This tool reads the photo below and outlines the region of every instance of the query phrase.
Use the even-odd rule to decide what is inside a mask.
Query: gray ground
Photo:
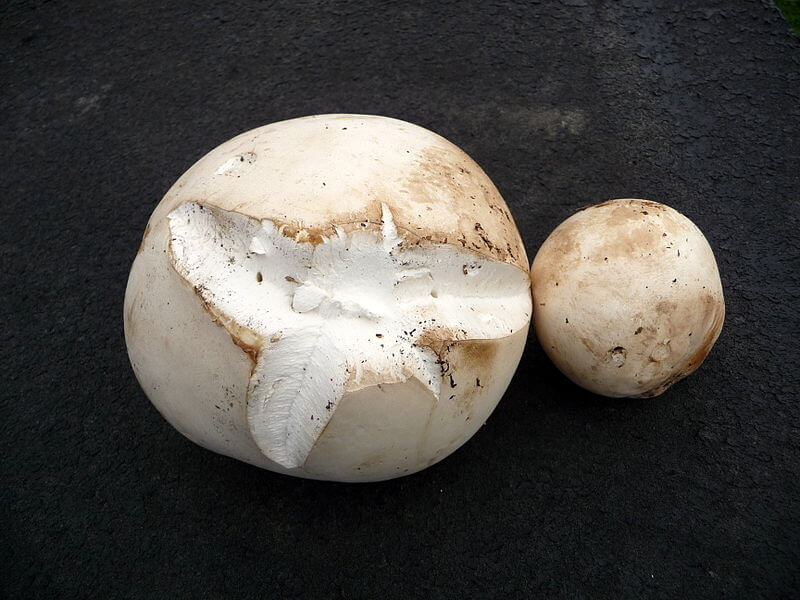
[[[266,6],[232,0],[225,2],[12,3],[0,9],[0,181],[2,185],[0,375],[2,550],[0,595],[16,598],[258,598],[791,597],[800,587],[800,407],[798,397],[798,301],[800,297],[800,130],[800,43],[770,2],[721,0],[701,2],[595,1],[385,3],[381,9],[353,3],[290,2]],[[186,441],[151,408],[128,366],[122,334],[122,300],[128,272],[148,216],[172,182],[203,153],[239,132],[276,120],[321,112],[374,112],[420,123],[457,143],[482,164],[507,199],[532,255],[550,231],[578,207],[615,197],[642,197],[669,203],[700,225],[717,253],[728,305],[726,328],[703,368],[662,397],[647,401],[608,401],[576,389],[554,369],[532,337],[513,385],[488,423],[467,445],[439,465],[412,477],[374,485],[323,484],[277,476],[210,453]]]

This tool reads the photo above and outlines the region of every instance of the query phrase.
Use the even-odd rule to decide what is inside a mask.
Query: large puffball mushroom
[[[619,199],[592,206],[569,217],[551,233],[537,253],[531,271],[534,301],[534,326],[541,346],[559,369],[575,383],[595,393],[612,397],[655,397],[699,367],[720,334],[725,314],[722,286],[713,252],[700,230],[686,217],[664,204],[638,199]]]
[[[527,255],[507,206],[485,172],[460,149],[434,133],[402,121],[375,116],[323,115],[270,124],[237,136],[206,155],[176,182],[153,212],[128,280],[124,312],[126,343],[135,374],[149,399],[176,429],[203,447],[274,471],[312,478],[345,481],[381,480],[412,473],[441,460],[470,438],[489,416],[509,384],[524,347],[532,309]]]

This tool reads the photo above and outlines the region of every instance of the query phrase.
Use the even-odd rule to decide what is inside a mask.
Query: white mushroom
[[[687,217],[660,203],[634,199],[619,199],[592,206],[569,217],[550,234],[535,257],[531,271],[533,289],[535,330],[542,347],[559,369],[575,383],[595,393],[613,397],[655,397],[699,367],[720,334],[725,314],[722,286],[712,250],[700,230]]]
[[[324,115],[271,124],[240,135],[210,152],[176,182],[152,215],[130,275],[125,301],[125,333],[131,362],[143,390],[168,421],[197,444],[271,470],[305,477],[350,481],[380,480],[415,472],[442,459],[471,437],[487,418],[506,389],[522,353],[531,313],[527,258],[515,224],[498,191],[476,163],[445,139],[410,123],[376,116]]]

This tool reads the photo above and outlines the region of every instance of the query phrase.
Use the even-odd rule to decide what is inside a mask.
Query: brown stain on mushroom
[[[571,270],[578,261],[589,260],[596,263],[616,264],[616,259],[626,259],[633,255],[652,252],[661,245],[661,233],[641,214],[643,208],[647,208],[646,212],[651,213],[664,208],[660,205],[649,201],[625,201],[611,200],[600,204],[584,208],[557,227],[545,241],[540,250],[541,255],[547,255],[549,259],[548,263],[534,261],[535,271],[533,279],[540,287],[557,280],[560,275]],[[590,232],[605,231],[603,236],[606,241],[592,249],[590,256],[585,255],[581,248],[581,239]],[[584,287],[588,287],[590,282],[578,282]]]
[[[260,344],[256,345],[245,342],[243,339],[234,334],[229,331],[230,336],[234,344],[243,350],[250,358],[254,365],[257,361],[261,346]]]
[[[646,200],[628,199],[619,199],[605,202],[594,208],[604,208],[603,212],[606,216],[606,222],[611,225],[616,224],[630,224],[631,221],[642,222],[652,225],[657,222],[656,218],[660,218],[665,211],[665,206],[656,202]]]
[[[605,227],[613,230],[613,234],[607,235],[607,241],[595,250],[595,256],[609,259],[625,258],[645,252],[652,252],[661,241],[654,227],[649,227],[645,224],[631,223],[631,213],[625,210],[618,213],[616,209],[605,221]]]
[[[355,467],[355,471],[360,471],[374,467],[379,466],[386,460],[386,456],[383,451],[379,451],[373,453],[369,455],[360,463]],[[320,438],[322,437],[320,434]]]
[[[589,353],[596,354],[594,345],[590,339],[585,337],[580,337],[580,341],[587,350]]]
[[[559,280],[565,273],[569,273],[576,263],[580,261],[580,246],[572,228],[567,225],[556,228],[545,241],[536,257],[548,256],[548,260],[534,259],[531,272],[531,281],[533,297],[539,299],[534,306],[534,311],[541,310],[539,306],[546,306],[548,297],[547,291],[550,286],[557,286]]]
[[[491,372],[498,350],[497,342],[494,340],[475,339],[471,340],[460,340],[451,343],[448,348],[448,353],[458,351],[459,360],[458,365],[471,372],[479,373],[484,372]]]
[[[692,355],[686,366],[691,368],[691,372],[697,369],[704,361],[707,357],[721,332],[724,321],[725,313],[724,303],[713,295],[707,294],[704,298],[707,314],[711,323],[710,327],[697,351]]]
[[[701,303],[704,309],[706,322],[711,323],[700,345],[686,360],[675,366],[673,370],[656,384],[635,397],[648,398],[660,395],[677,382],[683,379],[698,369],[707,357],[715,343],[722,329],[725,314],[724,301],[713,294],[705,294],[702,298]]]
[[[434,243],[460,244],[461,248],[488,258],[513,264],[527,272],[529,267],[523,244],[512,216],[499,192],[491,183],[480,167],[459,149],[445,140],[440,143],[431,145],[419,153],[412,171],[402,182],[400,187],[416,205],[437,204],[444,202],[454,214],[461,215],[458,222],[458,230],[446,233],[428,228],[420,217],[425,215],[414,214],[412,207],[397,207],[395,214],[395,223],[402,228]]]
[[[475,405],[479,398],[481,393],[481,388],[472,387],[468,389],[455,394],[450,394],[452,403],[464,417],[464,421],[473,419],[474,413]]]
[[[560,227],[553,231],[546,241],[548,248],[548,252],[551,252],[558,256],[560,260],[564,261],[570,259],[575,259],[579,257],[580,253],[580,247],[571,227]]]
[[[334,233],[333,228],[309,227],[305,227],[300,224],[284,222],[273,220],[273,223],[282,235],[298,243],[309,243],[315,246],[323,243],[325,237],[329,237]]]
[[[454,341],[447,344],[442,355],[442,360],[446,362],[450,369],[443,382],[442,389],[442,398],[448,398],[463,417],[467,422],[474,417],[475,407],[483,396],[485,389],[493,384],[499,345],[499,340],[491,339],[471,339]]]
[[[444,363],[444,355],[448,345],[458,337],[458,332],[450,328],[440,327],[426,328],[414,343],[418,346],[430,348]]]
[[[404,183],[403,187],[413,193],[416,201],[424,203],[433,203],[438,201],[438,197],[444,189],[449,191],[452,197],[462,197],[466,191],[472,193],[480,188],[480,183],[476,181],[473,175],[474,168],[470,168],[458,153],[443,145],[432,145],[421,152],[417,161],[416,168]]]
[[[556,228],[544,242],[539,253],[548,256],[548,261],[534,261],[535,272],[532,279],[540,289],[562,277],[562,273],[571,271],[578,262],[586,260],[603,265],[618,265],[618,259],[628,260],[633,256],[661,260],[664,244],[662,218],[673,218],[667,207],[654,201],[631,199],[615,199],[580,209]],[[583,239],[593,248],[588,256],[580,246]],[[602,235],[604,243],[594,244],[591,236]],[[576,282],[579,287],[590,287],[589,281]]]
[[[125,312],[125,317],[124,322],[132,332],[136,321],[135,314],[139,300],[140,293],[138,293],[133,299],[128,306]]]
[[[655,307],[656,313],[662,315],[669,316],[676,312],[678,308],[678,304],[674,301],[662,300],[657,303]]]
[[[491,339],[480,339],[458,340],[459,332],[448,328],[432,328],[424,331],[416,341],[416,345],[430,348],[439,358],[443,380],[441,396],[450,398],[464,413],[471,417],[475,399],[482,393],[482,389],[493,381],[494,366],[498,350],[498,341]],[[470,380],[462,380],[461,373],[470,373]]]
[[[607,262],[616,258],[625,258],[637,253],[648,252],[655,254],[654,250],[661,250],[662,242],[659,220],[667,209],[659,203],[643,200],[624,199],[612,200],[580,209],[584,214],[569,219],[556,230],[555,234],[563,228],[562,236],[569,242],[576,240],[581,232],[588,230],[614,231],[604,236],[608,241],[593,250],[593,255],[585,258],[600,262]]]
[[[297,221],[289,221],[278,218],[269,218],[263,220],[269,220],[282,235],[298,243],[309,243],[313,246],[317,246],[327,239],[337,236],[338,232],[347,235],[360,231],[367,231],[379,236],[381,235],[383,207],[381,201],[375,198],[366,208],[364,212],[358,215],[353,214],[343,215],[338,215],[337,219],[323,224],[313,226]],[[244,215],[251,219],[254,217]]]

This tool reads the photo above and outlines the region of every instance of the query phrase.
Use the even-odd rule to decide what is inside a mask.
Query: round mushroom
[[[555,364],[570,380],[595,393],[612,397],[655,397],[699,367],[720,335],[725,313],[723,292],[715,257],[702,232],[686,217],[664,204],[640,199],[617,199],[586,208],[568,218],[552,232],[536,254],[531,270],[534,304],[534,326],[541,346]]]
[[[364,481],[387,479],[418,471],[444,458],[471,437],[490,415],[511,380],[525,344],[532,309],[528,261],[519,233],[503,199],[486,174],[464,152],[440,136],[412,124],[383,117],[355,115],[321,115],[271,124],[237,136],[203,157],[175,183],[152,214],[129,277],[124,308],[125,337],[132,366],[145,393],[165,418],[186,437],[209,449],[277,472],[317,479]]]

